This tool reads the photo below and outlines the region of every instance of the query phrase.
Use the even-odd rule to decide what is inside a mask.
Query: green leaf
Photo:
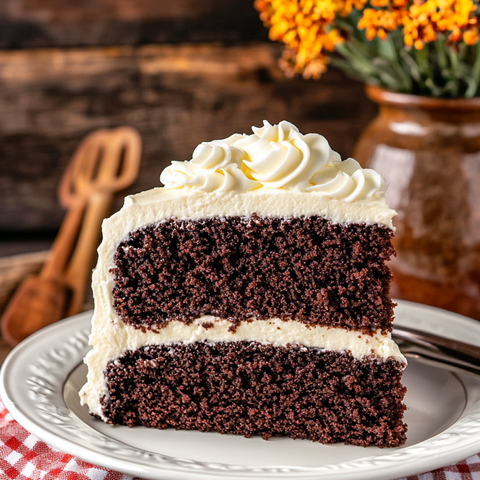
[[[465,98],[470,98],[474,97],[478,90],[478,81],[474,78],[472,77],[467,79],[467,88],[465,94]]]
[[[480,95],[480,42],[474,46],[468,46],[461,42],[454,49],[447,44],[447,35],[441,35],[433,42],[425,44],[423,50],[405,47],[403,32],[399,29],[389,33],[386,40],[375,39],[367,40],[364,31],[358,29],[357,25],[362,13],[354,9],[346,18],[337,18],[334,27],[342,29],[347,35],[346,42],[336,47],[336,53],[331,59],[331,64],[341,69],[348,75],[354,78],[395,91],[437,97],[453,98],[464,97],[469,98]]]
[[[476,85],[476,89],[472,96],[476,95],[477,94],[480,82],[480,42],[478,42],[473,50],[475,53],[475,61],[474,61],[471,73],[472,79],[475,83]]]
[[[393,41],[389,35],[385,40],[378,41],[378,52],[380,56],[391,63],[392,65],[398,62],[398,53],[396,49]]]
[[[434,41],[437,61],[440,70],[444,70],[447,68],[448,62],[445,50],[446,50],[446,40],[444,37],[440,36]]]
[[[401,50],[400,55],[409,71],[412,77],[416,82],[420,82],[421,81],[421,77],[418,64],[415,61],[406,50]]]

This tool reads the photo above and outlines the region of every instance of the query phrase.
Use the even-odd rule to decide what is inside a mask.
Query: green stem
[[[457,97],[459,93],[459,84],[458,80],[459,74],[459,63],[458,54],[452,50],[454,49],[449,48],[448,51],[451,67],[451,91],[452,97]]]
[[[448,63],[447,57],[445,51],[446,46],[445,43],[445,39],[443,39],[439,37],[435,41],[435,47],[436,57],[441,71],[446,70]]]
[[[433,42],[425,44],[423,49],[407,48],[404,43],[403,33],[400,29],[390,33],[385,40],[374,39],[370,41],[365,38],[365,32],[358,29],[355,17],[350,16],[341,20],[335,27],[341,28],[343,32],[347,32],[347,41],[336,48],[337,54],[331,60],[331,64],[341,69],[348,75],[357,79],[395,91],[437,97],[472,97],[480,94],[480,42],[474,46],[468,46],[461,42],[454,48],[447,45],[446,35],[441,35]]]

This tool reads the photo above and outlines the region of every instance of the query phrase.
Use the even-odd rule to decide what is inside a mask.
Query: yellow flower
[[[365,0],[255,0],[255,6],[260,12],[260,17],[266,26],[270,27],[269,37],[273,40],[281,41],[287,45],[287,49],[282,60],[282,66],[290,73],[298,73],[303,72],[304,76],[318,78],[326,69],[328,58],[324,52],[334,52],[336,44],[345,41],[338,29],[333,25],[337,15],[348,15],[354,6],[363,5]]]
[[[479,41],[480,37],[479,32],[477,28],[472,29],[468,30],[462,35],[464,40],[467,45],[473,45],[477,43]]]
[[[385,7],[389,5],[389,0],[371,0],[370,2],[373,7]]]
[[[377,36],[381,39],[385,39],[389,33],[386,33],[394,30],[399,26],[401,18],[398,11],[392,10],[387,10],[365,9],[362,17],[359,21],[358,28],[366,30],[366,36],[368,40],[371,40]]]
[[[403,30],[405,46],[412,46],[418,49],[422,49],[425,43],[435,41],[439,33],[447,35],[450,43],[457,43],[463,39],[468,44],[474,44],[479,40],[477,32],[477,17],[475,16],[476,6],[472,0],[414,0],[410,2],[406,0],[370,0],[371,5],[376,9],[364,9],[362,17],[358,24],[358,28],[366,30],[367,39],[372,39],[377,36],[381,39],[385,38],[388,33],[399,28]]]
[[[451,45],[462,41],[469,45],[473,45],[480,41],[476,12],[477,6],[473,0],[255,0],[255,6],[260,13],[260,17],[266,26],[270,28],[270,39],[285,43],[287,48],[282,59],[282,65],[290,74],[301,73],[306,77],[318,78],[326,69],[330,53],[335,51],[337,45],[346,41],[347,35],[337,24],[338,17],[348,17],[354,9],[362,13],[357,28],[365,31],[367,40],[379,39],[385,40],[389,33],[398,29],[403,32],[405,46],[421,50],[426,43],[434,42],[440,34],[445,35]]]

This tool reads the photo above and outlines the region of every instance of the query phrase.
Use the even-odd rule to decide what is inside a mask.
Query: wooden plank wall
[[[260,125],[264,118],[274,123],[286,118],[298,125],[302,132],[320,132],[328,138],[333,148],[348,157],[361,130],[375,113],[375,106],[365,99],[362,85],[345,78],[340,72],[332,70],[320,81],[286,78],[276,65],[282,46],[269,42],[250,1],[211,0],[207,2],[180,0],[174,2],[111,0],[93,0],[82,2],[70,0],[3,0],[0,4],[0,153],[0,233],[56,231],[63,215],[56,198],[56,187],[69,158],[82,137],[95,128],[130,124],[139,130],[143,139],[144,151],[141,175],[129,192],[159,186],[159,173],[172,159],[181,160],[189,159],[195,146],[202,141],[225,137],[234,132],[249,132],[252,125]]]
[[[176,0],[172,1],[160,0],[0,0],[0,48],[20,48],[62,46],[130,45],[160,43],[210,42],[214,41],[231,42],[266,40],[269,33],[263,27],[253,6],[253,0]]]

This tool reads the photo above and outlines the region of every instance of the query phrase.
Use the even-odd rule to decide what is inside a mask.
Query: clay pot
[[[480,320],[480,99],[439,99],[390,92],[368,85],[366,94],[379,105],[379,114],[366,128],[356,145],[354,156],[362,165],[375,169],[390,183],[386,196],[388,204],[399,213],[393,222],[396,227],[395,245],[398,256],[392,260],[391,265],[395,278],[391,294],[396,297],[445,308]]]

